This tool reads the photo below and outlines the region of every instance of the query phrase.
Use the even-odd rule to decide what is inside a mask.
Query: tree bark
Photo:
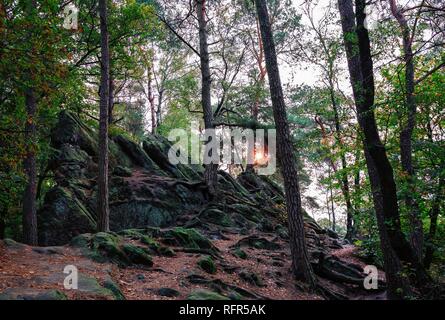
[[[416,110],[417,108],[414,93],[415,88],[414,67],[411,33],[407,22],[400,8],[398,8],[395,0],[390,0],[390,5],[392,13],[398,22],[402,33],[405,70],[405,102],[408,114],[406,121],[402,120],[402,126],[400,134],[400,147],[401,163],[405,178],[407,187],[403,194],[406,206],[409,213],[411,232],[411,244],[419,259],[422,257],[424,237],[423,230],[423,224],[420,215],[420,211],[418,203],[416,199],[415,174],[412,157],[412,137],[416,122]]]
[[[387,285],[388,287],[388,299],[401,299],[406,298],[411,295],[411,291],[408,279],[404,278],[402,272],[402,265],[399,258],[393,249],[390,240],[388,236],[383,209],[383,197],[376,167],[373,160],[365,146],[365,155],[370,181],[373,200],[380,239],[380,246],[382,251]]]
[[[366,17],[364,12],[365,4],[363,0],[356,0],[356,10],[357,28],[354,19],[354,12],[352,0],[338,0],[339,7],[350,76],[357,112],[359,125],[364,135],[364,146],[368,151],[374,163],[378,176],[383,199],[382,203],[385,220],[387,224],[387,233],[394,250],[402,260],[412,262],[418,259],[414,257],[414,253],[401,230],[401,226],[397,198],[397,192],[392,167],[388,159],[385,148],[380,139],[378,132],[373,109],[374,101],[374,86],[373,67],[370,48],[370,42],[368,33],[364,26],[364,21]]]
[[[109,90],[110,86],[109,79],[109,64],[110,60],[109,51],[109,36],[107,22],[107,0],[99,0],[100,23],[101,39],[101,74],[100,107],[99,140],[99,161],[98,165],[99,169],[98,180],[98,208],[97,227],[98,231],[109,231],[109,207],[108,184],[108,118]]]
[[[341,190],[345,201],[347,212],[347,232],[345,238],[350,241],[351,241],[354,235],[353,224],[353,219],[354,211],[351,200],[350,190],[347,172],[347,164],[346,157],[342,149],[340,150],[341,156],[340,154],[342,168],[341,179]],[[333,84],[330,78],[330,92],[331,98],[334,114],[335,127],[336,133],[336,139],[341,149],[343,148],[343,143],[341,137],[341,127],[339,114],[338,109],[337,101],[335,95]]]
[[[209,54],[208,49],[207,30],[206,7],[206,0],[196,0],[196,8],[199,26],[200,61],[200,65],[202,82],[201,99],[202,97],[202,106],[204,117],[204,124],[206,130],[214,128],[213,121],[213,115],[211,101],[211,78]],[[218,164],[211,162],[210,164],[206,164],[205,167],[204,177],[210,194],[215,196],[217,185],[217,172]],[[210,150],[209,149],[210,144],[206,143],[206,155],[209,155]]]
[[[152,87],[153,62],[151,62],[151,63],[147,70],[147,95],[150,106],[151,118],[152,133],[155,133],[156,131],[157,124],[156,117],[155,103],[154,98]]]
[[[278,154],[284,179],[287,209],[293,272],[296,278],[305,282],[314,290],[316,282],[312,268],[309,261],[306,243],[304,226],[296,162],[291,139],[290,134],[279,72],[275,47],[269,17],[265,0],[255,0],[256,8],[260,25],[264,48],[267,72],[269,76],[269,83],[275,123],[277,130],[277,136]]]
[[[358,28],[356,27],[354,11],[352,0],[338,0],[339,9],[350,77],[360,127],[364,135],[363,142],[367,167],[373,195],[373,200],[378,226],[382,252],[384,256],[385,268],[390,295],[395,298],[401,298],[406,295],[409,287],[405,280],[400,276],[402,268],[400,259],[412,260],[412,251],[401,230],[396,191],[392,168],[387,157],[385,149],[379,138],[373,109],[374,99],[374,90],[373,69],[370,48],[369,36],[363,24],[365,19],[363,0],[356,0],[356,16]],[[398,292],[397,288],[403,288],[403,296]]]
[[[38,240],[37,233],[36,195],[37,189],[37,178],[36,157],[35,153],[36,147],[36,131],[35,118],[37,109],[37,105],[34,91],[32,88],[28,88],[25,93],[25,103],[27,115],[27,120],[25,126],[25,141],[28,145],[26,154],[23,163],[25,174],[27,180],[23,196],[23,242],[30,245],[37,245]]]
[[[114,93],[115,85],[113,77],[111,73],[110,72],[109,79],[109,83],[108,102],[108,123],[109,125],[113,124],[114,120]]]

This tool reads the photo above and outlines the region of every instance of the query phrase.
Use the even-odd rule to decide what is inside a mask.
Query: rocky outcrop
[[[209,274],[221,272],[236,273],[242,281],[259,288],[264,285],[263,279],[251,270],[227,264],[221,258],[223,254],[212,241],[227,240],[227,235],[244,235],[227,249],[231,256],[241,259],[249,259],[253,249],[272,259],[266,263],[278,268],[283,267],[288,255],[288,237],[283,189],[268,178],[251,173],[243,173],[236,179],[221,170],[218,174],[218,196],[209,198],[203,179],[203,168],[195,165],[171,165],[167,157],[171,144],[163,137],[149,135],[140,143],[121,135],[110,138],[110,233],[93,233],[96,229],[97,165],[97,132],[82,123],[77,116],[67,112],[62,112],[52,140],[55,155],[50,163],[50,170],[54,173],[55,185],[46,195],[44,204],[39,212],[39,240],[41,245],[59,245],[69,243],[73,246],[81,249],[85,256],[100,262],[111,262],[123,267],[130,265],[138,265],[149,268],[153,265],[152,256],[175,257],[177,251],[203,256],[195,264],[198,269]],[[337,258],[330,253],[342,247],[343,243],[337,236],[321,228],[309,215],[305,214],[305,228],[310,260],[316,274],[324,279],[357,287],[362,287],[364,275],[360,267]],[[236,289],[227,284],[217,284],[199,275],[190,275],[190,283],[199,283],[219,288],[219,292],[228,295]],[[324,295],[330,298],[344,299],[344,294],[323,288]],[[209,296],[200,292],[189,297],[199,299]],[[279,275],[271,275],[281,285]],[[248,292],[237,293],[248,298]]]
[[[110,228],[115,231],[131,228],[150,226],[164,227],[173,224],[178,217],[193,211],[205,202],[205,192],[202,188],[202,168],[198,166],[171,166],[165,157],[170,143],[161,137],[151,136],[140,145],[129,138],[119,135],[109,140],[110,162]],[[84,124],[76,115],[68,112],[61,112],[57,127],[53,130],[52,143],[55,153],[49,167],[54,176],[55,186],[47,192],[43,205],[38,214],[39,224],[39,241],[41,245],[58,245],[67,243],[76,235],[92,232],[96,229],[97,180],[97,132]]]

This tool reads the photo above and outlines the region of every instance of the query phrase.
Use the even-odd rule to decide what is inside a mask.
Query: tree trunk
[[[36,157],[35,153],[36,147],[36,134],[35,117],[37,108],[35,94],[33,88],[28,88],[25,93],[25,103],[27,115],[27,120],[25,126],[25,141],[28,145],[26,154],[23,163],[24,170],[27,180],[23,197],[23,242],[30,245],[37,245],[38,240],[37,233],[36,195],[37,189],[37,178]]]
[[[109,51],[109,38],[107,22],[107,0],[99,0],[100,21],[101,39],[101,77],[100,112],[99,135],[99,161],[98,165],[99,169],[98,180],[98,208],[97,227],[98,231],[109,231],[109,209],[108,186],[108,116],[109,90],[110,86],[109,79],[109,64],[110,60]]]
[[[151,119],[152,133],[156,133],[156,114],[154,97],[152,87],[152,73],[153,63],[151,63],[147,70],[147,97],[149,102],[151,115]]]
[[[315,288],[316,282],[309,260],[306,243],[304,226],[296,162],[291,139],[290,134],[279,72],[275,47],[266,4],[266,0],[256,0],[255,2],[263,41],[266,60],[266,66],[269,77],[269,83],[275,123],[277,130],[277,136],[278,154],[284,179],[290,238],[290,245],[292,257],[292,265],[294,274],[296,278],[306,282],[311,288]]]
[[[352,240],[354,234],[353,227],[353,217],[354,211],[352,206],[348,176],[346,171],[347,169],[347,164],[346,157],[343,151],[344,150],[340,150],[341,156],[342,173],[341,176],[341,190],[345,201],[347,212],[347,232],[345,238],[350,241]],[[335,97],[334,86],[330,78],[330,93],[334,114],[336,137],[337,142],[340,148],[343,149],[343,143],[341,137],[341,127],[339,114],[338,109],[337,101]]]
[[[113,115],[114,109],[114,93],[115,85],[113,77],[111,73],[110,72],[109,81],[109,89],[108,96],[109,94],[108,101],[108,123],[109,125],[113,124],[114,120],[114,113]]]
[[[156,112],[156,127],[159,127],[161,123],[162,120],[161,119],[162,103],[164,91],[162,88],[160,91],[159,89],[158,104]]]
[[[398,293],[397,288],[403,288],[406,292],[408,285],[400,276],[402,268],[399,258],[406,256],[406,251],[411,251],[401,231],[396,192],[392,169],[386,155],[386,151],[379,138],[373,110],[374,89],[372,63],[370,51],[369,37],[362,24],[357,30],[354,18],[354,12],[352,0],[338,0],[339,9],[350,77],[357,111],[359,125],[365,136],[363,142],[367,167],[373,195],[373,199],[379,231],[382,252],[384,256],[385,268],[390,296],[397,298],[404,297]],[[363,8],[359,2],[362,0],[357,0],[357,22],[363,23]]]
[[[332,229],[335,233],[336,229],[336,220],[334,204],[333,191],[333,189],[331,185],[329,187],[330,197],[330,201],[332,217]],[[331,180],[331,170],[329,170],[329,180]]]
[[[385,273],[388,290],[388,299],[402,299],[408,297],[411,293],[408,279],[404,278],[402,272],[402,265],[400,260],[394,251],[388,237],[383,208],[383,198],[377,171],[376,167],[373,160],[365,146],[365,155],[370,181],[373,200],[380,239],[380,244],[383,255]]]
[[[364,145],[373,161],[378,175],[383,199],[383,212],[388,225],[387,232],[394,250],[401,259],[410,262],[413,260],[413,253],[401,230],[401,226],[397,198],[396,185],[394,180],[393,169],[387,157],[386,151],[380,139],[378,132],[373,109],[374,101],[374,90],[373,69],[370,48],[369,34],[363,25],[365,17],[364,10],[364,1],[357,0],[357,21],[361,23],[356,29],[352,0],[338,0],[345,45],[352,88],[356,105],[359,124],[364,135]]]
[[[402,32],[403,46],[405,69],[405,103],[407,108],[408,114],[407,120],[403,123],[400,133],[400,146],[401,164],[406,178],[407,188],[403,195],[407,209],[409,213],[411,232],[411,244],[420,260],[422,256],[424,238],[423,231],[423,225],[420,216],[420,211],[418,203],[416,199],[415,173],[412,161],[412,137],[416,122],[416,103],[414,93],[415,88],[414,71],[414,66],[411,35],[410,29],[406,20],[402,12],[397,6],[395,0],[390,0],[390,5],[392,13],[398,22]]]
[[[206,0],[196,0],[196,7],[199,26],[200,61],[200,65],[202,81],[202,88],[201,92],[202,96],[202,105],[204,116],[204,124],[206,130],[214,128],[213,123],[213,115],[211,101],[211,78],[209,56],[208,50],[207,31],[206,6]],[[217,186],[217,172],[218,164],[211,162],[210,164],[206,164],[205,169],[204,176],[206,184],[211,195],[215,195]],[[208,147],[210,144],[206,143],[206,149],[205,154],[210,156]]]

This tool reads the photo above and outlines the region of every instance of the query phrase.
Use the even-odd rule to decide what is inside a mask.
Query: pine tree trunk
[[[115,85],[114,80],[112,75],[110,74],[109,78],[109,82],[108,101],[108,124],[111,125],[113,124],[114,120],[114,93]]]
[[[392,247],[387,233],[383,209],[383,198],[377,171],[372,158],[365,146],[365,155],[370,181],[373,200],[380,239],[380,244],[383,256],[386,280],[388,287],[388,299],[402,299],[408,297],[411,293],[408,279],[404,278],[402,274],[402,265],[400,260]]]
[[[346,155],[341,151],[341,158],[342,172],[340,181],[341,185],[341,190],[345,201],[347,212],[347,232],[345,238],[350,241],[352,240],[354,234],[353,225],[353,216],[354,212],[351,201],[350,189],[349,184],[347,172],[346,173],[347,168]],[[337,101],[335,97],[334,86],[330,78],[330,95],[334,113],[335,129],[336,134],[335,134],[337,142],[342,150],[343,148],[343,143],[341,137],[341,127],[339,114],[338,109]]]
[[[107,22],[107,0],[99,0],[100,21],[101,39],[101,74],[100,107],[99,140],[99,161],[98,165],[99,169],[98,180],[98,210],[97,227],[98,231],[109,231],[109,220],[108,175],[108,116],[109,90],[110,86],[109,81],[109,38]]]
[[[30,245],[37,245],[38,242],[37,229],[36,198],[37,188],[37,174],[35,148],[36,148],[36,128],[35,124],[36,108],[36,100],[34,92],[32,88],[28,88],[25,93],[25,103],[27,115],[27,120],[25,126],[25,141],[28,145],[26,154],[23,163],[24,171],[27,179],[23,197],[23,242]]]
[[[266,66],[269,77],[269,83],[275,123],[277,130],[277,138],[278,154],[284,179],[289,230],[293,272],[296,278],[306,282],[311,288],[315,288],[316,282],[311,265],[310,265],[306,243],[303,217],[295,155],[294,155],[287,118],[277,60],[274,42],[265,0],[256,0],[255,2],[263,41],[266,60]]]
[[[153,75],[152,68],[153,68],[152,64],[148,67],[147,72],[147,97],[149,102],[151,115],[151,121],[152,133],[156,133],[156,114],[154,97],[152,87],[152,73]]]
[[[402,298],[396,288],[405,288],[409,287],[400,276],[401,270],[401,264],[399,258],[393,248],[393,239],[390,238],[388,229],[400,228],[400,222],[398,215],[397,198],[393,204],[394,199],[384,195],[387,191],[395,193],[395,184],[393,191],[391,183],[386,182],[389,187],[383,188],[383,182],[380,178],[384,170],[378,171],[377,164],[386,164],[385,170],[390,170],[389,174],[392,176],[392,168],[387,167],[389,163],[387,159],[385,150],[381,143],[378,135],[373,112],[371,108],[373,104],[374,87],[371,79],[366,80],[370,86],[366,86],[367,94],[365,94],[365,84],[363,80],[361,55],[357,47],[356,38],[352,35],[357,35],[352,0],[338,0],[339,9],[347,58],[348,66],[358,117],[359,124],[365,136],[363,143],[365,152],[365,155],[372,192],[374,205],[379,231],[382,252],[384,256],[384,267],[387,274],[388,292],[394,298]],[[385,222],[387,221],[393,223],[391,228],[387,228]],[[371,155],[373,151],[375,158]]]
[[[202,81],[202,88],[201,93],[202,103],[202,107],[204,115],[204,121],[205,129],[213,129],[213,114],[211,102],[211,80],[210,65],[208,49],[207,31],[206,8],[206,0],[196,0],[196,8],[199,26],[200,61],[200,65]],[[217,174],[218,164],[211,163],[205,165],[204,178],[210,194],[215,196],[217,185]],[[206,143],[206,155],[210,154],[207,146],[211,146],[210,145]]]

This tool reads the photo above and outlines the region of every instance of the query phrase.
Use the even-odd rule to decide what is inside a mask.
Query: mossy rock
[[[90,247],[92,251],[95,255],[96,260],[103,261],[103,257],[124,265],[129,264],[130,260],[120,246],[120,239],[118,235],[110,233],[103,232],[99,232],[93,236]]]
[[[242,259],[247,259],[248,256],[246,252],[240,248],[235,248],[235,250],[233,250],[233,254],[238,257]]]
[[[166,288],[161,288],[157,290],[157,294],[161,296],[170,297],[176,297],[180,295],[180,292],[174,289],[165,287]]]
[[[163,241],[171,245],[181,246],[185,248],[206,249],[215,249],[211,242],[200,233],[196,230],[192,228],[188,229],[180,227],[176,227],[178,228],[171,229],[164,232],[162,236]]]
[[[104,281],[103,287],[111,291],[113,294],[116,300],[126,300],[126,299],[118,285],[110,278],[109,278]]]
[[[277,250],[281,249],[281,245],[277,243],[268,240],[268,239],[256,236],[257,235],[253,235],[244,238],[239,241],[236,245],[236,247],[240,247],[245,246],[252,247],[257,249],[270,250]]]
[[[213,260],[210,256],[204,256],[206,257],[202,257],[197,263],[200,268],[206,272],[210,274],[214,274],[217,272],[217,268]]]
[[[148,248],[138,246],[128,243],[124,243],[121,236],[112,232],[100,232],[94,235],[90,234],[85,234],[75,237],[71,242],[71,246],[82,248],[85,255],[94,260],[100,262],[106,262],[110,261],[124,267],[133,264],[139,264],[148,266],[152,266],[153,264]]]
[[[113,174],[119,177],[130,177],[132,176],[132,172],[129,168],[121,166],[116,166],[113,171]]]
[[[265,286],[263,280],[255,273],[244,270],[239,273],[240,278],[249,283],[259,287],[263,287]]]
[[[233,222],[227,214],[221,210],[214,208],[210,208],[208,209],[203,211],[199,216],[200,219],[204,221],[211,222],[211,223],[225,227],[233,227],[235,226]]]
[[[0,294],[0,300],[68,300],[68,297],[62,292],[58,290],[49,290],[43,291],[35,290],[31,288],[7,288],[4,292]]]
[[[188,295],[187,299],[190,300],[231,300],[227,297],[212,291],[203,289],[201,289],[194,291]]]
[[[158,251],[160,255],[168,257],[172,257],[176,256],[176,252],[171,248],[166,246],[161,246]]]
[[[103,299],[117,299],[115,293],[110,289],[103,286],[94,278],[82,273],[79,273],[78,284],[78,291]]]
[[[123,251],[131,262],[130,263],[143,265],[151,267],[153,264],[152,258],[151,257],[148,253],[146,248],[139,247],[131,244],[125,244],[121,246]]]

